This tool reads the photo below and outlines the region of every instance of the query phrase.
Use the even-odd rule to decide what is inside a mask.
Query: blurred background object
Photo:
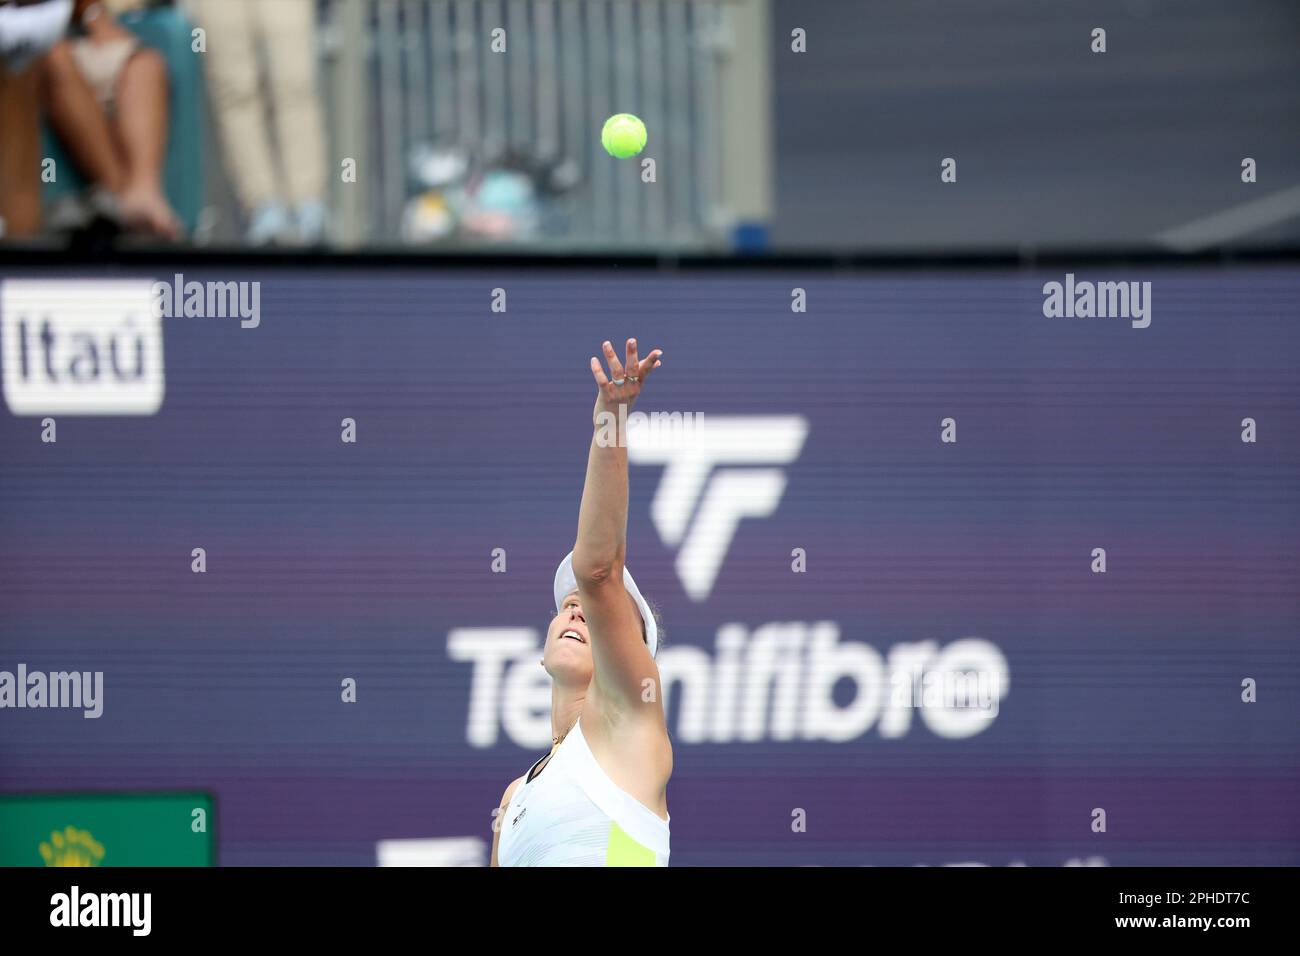
[[[1180,249],[1296,243],[1300,232],[1300,7],[1289,0],[1065,0],[1049,5],[1000,0],[974,7],[952,0],[863,5],[852,0],[275,0],[190,0],[183,4],[113,0],[117,21],[165,60],[169,90],[163,193],[192,241],[212,247],[322,241],[344,249],[452,248],[497,243],[546,251],[1003,250],[1114,246]],[[598,145],[599,125],[615,110],[643,117],[650,143],[636,160],[613,162]],[[430,187],[414,166],[426,151],[460,156],[461,180]],[[63,176],[44,186],[47,202],[82,187]],[[944,159],[955,161],[956,182],[939,179]],[[1108,49],[1094,53],[1090,37],[1105,28]],[[1246,159],[1259,170],[1255,183],[1241,181]],[[222,143],[221,162],[205,162],[212,142]],[[206,47],[194,51],[194,26],[205,28]]]
[[[177,240],[192,223],[179,219],[173,204],[190,207],[185,212],[195,213],[196,154],[183,150],[197,135],[197,127],[181,119],[193,115],[199,87],[189,52],[188,27],[169,9],[150,10],[145,0],[75,0],[71,36],[55,44],[41,61],[41,105],[46,119],[44,154],[51,170],[42,179],[49,223],[55,231],[75,231],[97,217],[109,219],[121,228],[162,239]],[[180,129],[171,129],[173,117],[180,121]]]
[[[216,864],[215,809],[212,794],[203,792],[129,791],[125,792],[83,792],[28,794],[0,794],[0,867],[30,867],[211,866]]]
[[[333,0],[324,4],[325,92],[334,156],[356,162],[356,184],[333,177],[333,204],[340,214],[340,243],[388,246],[398,240],[411,195],[404,163],[414,145],[431,140],[456,145],[479,173],[463,239],[536,240],[591,249],[614,248],[726,249],[733,231],[747,218],[766,221],[770,207],[770,111],[766,0],[678,2],[643,0],[473,2],[468,0]],[[654,183],[643,182],[641,163],[614,164],[600,146],[599,129],[606,116],[621,110],[634,111],[646,121],[651,137],[644,155],[654,160]],[[547,228],[507,227],[489,207],[540,202],[538,192],[547,193]]]
[[[41,165],[40,149],[39,70],[35,63],[64,35],[73,10],[73,0],[46,0],[20,6],[14,3],[0,2],[0,130],[4,131],[0,139],[0,238],[24,239],[38,232],[41,224],[40,195]]]
[[[776,0],[774,77],[777,169],[772,245],[785,249],[989,249],[1139,246],[1167,249],[1166,232],[1249,202],[1263,201],[1266,210],[1222,229],[1203,245],[1292,243],[1300,240],[1300,7],[1291,0],[1059,0],[1050,3],[998,0],[973,4],[950,0],[862,4],[851,0]],[[797,25],[808,30],[808,54],[790,53],[789,31]],[[958,159],[958,182],[941,184],[938,164],[945,156]],[[1258,160],[1259,182],[1243,184],[1240,167],[1245,156]],[[1091,52],[1091,31],[1107,29],[1107,53]]]
[[[314,0],[189,0],[198,23],[207,32],[207,74],[226,164],[246,221],[245,241],[253,246],[281,243],[317,244],[325,239],[326,213],[323,199],[326,161],[317,78],[317,48]],[[274,119],[274,139],[267,127],[267,113]]]

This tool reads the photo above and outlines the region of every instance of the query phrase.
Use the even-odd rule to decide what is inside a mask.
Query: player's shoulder
[[[525,775],[521,775],[512,781],[505,790],[501,800],[500,806],[504,808],[508,805],[518,787],[525,779]]]

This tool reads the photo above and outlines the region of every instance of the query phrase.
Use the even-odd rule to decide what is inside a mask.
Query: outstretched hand
[[[590,367],[598,388],[597,398],[593,412],[593,423],[597,422],[601,412],[609,412],[617,416],[619,406],[626,406],[628,415],[650,372],[661,365],[662,350],[655,349],[643,360],[638,359],[637,344],[635,338],[628,338],[626,346],[626,360],[621,363],[610,341],[603,342],[603,352],[610,371],[608,377],[599,359],[593,355],[590,361]]]

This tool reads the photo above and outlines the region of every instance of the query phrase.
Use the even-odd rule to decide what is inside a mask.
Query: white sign
[[[487,865],[488,849],[486,841],[478,837],[403,839],[380,840],[376,845],[377,864],[382,867],[481,867]]]
[[[164,392],[162,321],[153,308],[150,280],[8,280],[0,281],[0,344],[4,397],[9,410],[16,415],[74,414],[81,415],[153,415],[161,408]]]

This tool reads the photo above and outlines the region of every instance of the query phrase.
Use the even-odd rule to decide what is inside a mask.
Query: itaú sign
[[[753,629],[729,622],[718,629],[713,648],[679,645],[665,648],[657,658],[669,727],[675,742],[689,744],[766,741],[852,741],[874,729],[882,738],[903,738],[919,723],[940,738],[966,738],[980,733],[994,721],[1010,687],[1007,660],[994,642],[970,636],[942,644],[936,641],[896,643],[884,655],[867,642],[841,640],[837,622],[769,622]],[[550,743],[550,678],[538,664],[542,637],[535,628],[456,628],[448,636],[448,657],[471,666],[467,742],[481,749],[499,744],[501,735],[523,748],[534,748]]]
[[[0,367],[3,371],[3,392],[7,406],[13,415],[153,415],[160,409],[164,394],[163,341],[161,318],[154,313],[148,280],[8,280],[0,281]]]

